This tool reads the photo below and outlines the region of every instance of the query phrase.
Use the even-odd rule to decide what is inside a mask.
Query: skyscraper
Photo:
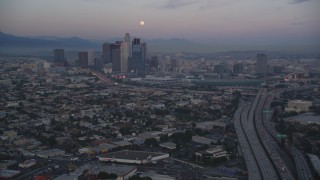
[[[226,64],[225,63],[221,63],[214,66],[214,72],[217,73],[221,74],[226,72]]]
[[[159,59],[158,56],[152,56],[149,64],[151,69],[152,68],[158,69],[159,62],[158,59]]]
[[[166,64],[166,59],[164,59],[163,55],[159,55],[157,56],[158,58],[158,63],[160,71],[165,72],[166,70],[166,66],[167,62]]]
[[[88,51],[88,65],[90,66],[94,66],[95,64],[94,60],[95,56],[95,54],[94,50],[90,49]]]
[[[88,52],[86,51],[82,52],[79,52],[78,54],[79,62],[79,66],[82,68],[87,68],[88,66]]]
[[[112,62],[111,57],[111,47],[110,47],[111,45],[107,42],[105,42],[102,46],[102,58],[103,64],[107,64]]]
[[[147,51],[147,44],[145,43],[141,43],[141,57],[140,66],[138,70],[138,76],[143,77],[145,77],[146,71],[146,67]]]
[[[257,54],[256,61],[257,59],[256,64],[256,72],[258,75],[262,75],[262,76],[268,73],[267,72],[268,66],[267,68],[268,60],[266,54]]]
[[[132,57],[132,51],[130,37],[129,33],[126,33],[125,36],[125,42],[129,43],[128,44],[129,52],[129,57]]]
[[[131,64],[132,68],[137,75],[137,76],[141,77],[145,77],[145,64],[147,56],[147,47],[146,43],[140,43],[140,39],[139,38],[135,38],[132,43],[132,60]]]
[[[236,74],[243,73],[243,68],[244,70],[243,65],[243,63],[237,63],[233,65],[233,73]]]
[[[132,53],[131,46],[130,37],[129,33],[126,33],[125,37],[125,41],[121,43],[121,72],[128,72],[129,60],[129,56],[130,58]]]
[[[119,42],[119,41],[114,44],[112,44],[110,45],[111,53],[112,67],[112,71],[115,72],[120,72],[121,70],[121,43],[123,42]]]
[[[53,62],[55,66],[64,66],[65,60],[64,53],[64,49],[55,49],[54,48],[53,53],[54,58],[53,56]]]

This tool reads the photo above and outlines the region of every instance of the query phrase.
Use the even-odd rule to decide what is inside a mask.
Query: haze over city
[[[119,37],[128,32],[135,36],[142,36],[146,39],[160,39],[180,38],[215,46],[219,45],[224,47],[228,50],[257,49],[276,50],[279,46],[284,50],[296,49],[312,51],[319,47],[320,37],[320,16],[318,12],[320,1],[316,0],[275,0],[271,1],[251,0],[242,1],[236,0],[143,0],[136,1],[128,0],[57,0],[53,1],[47,0],[2,0],[0,8],[0,31],[19,36],[43,36],[78,37],[86,39],[105,40],[112,38]],[[139,24],[139,20],[144,20],[145,24],[142,28]]]
[[[219,180],[320,180],[320,17],[319,12],[320,0],[0,0],[0,179],[31,180]]]

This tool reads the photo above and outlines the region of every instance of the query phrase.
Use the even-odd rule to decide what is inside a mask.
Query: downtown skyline
[[[144,0],[135,1],[125,0],[58,0],[54,1],[42,0],[30,0],[26,1],[20,0],[3,0],[0,4],[0,31],[20,36],[51,36],[68,37],[75,36],[86,39],[105,40],[116,37],[120,37],[128,32],[134,36],[149,39],[161,39],[180,38],[202,43],[227,45],[240,46],[255,47],[288,46],[288,48],[293,45],[306,48],[319,48],[320,36],[320,18],[317,8],[320,4],[319,0],[279,0],[267,1],[247,0],[242,2],[234,0]],[[140,20],[146,21],[144,26],[139,25]]]

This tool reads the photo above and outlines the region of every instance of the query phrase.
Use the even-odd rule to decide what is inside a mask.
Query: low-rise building
[[[208,138],[196,135],[197,136],[192,136],[192,141],[197,143],[206,145],[210,145],[214,143],[217,143],[215,140]]]
[[[54,179],[56,180],[77,179],[86,171],[90,174],[94,175],[98,175],[99,172],[113,173],[117,175],[118,176],[116,180],[125,180],[132,176],[136,173],[137,169],[138,168],[133,166],[117,165],[113,165],[109,166],[93,163],[95,164],[86,164],[80,167],[74,171],[69,174],[70,175],[64,174]]]
[[[158,161],[169,157],[169,154],[165,153],[156,152],[138,151],[126,150],[122,150],[124,151],[121,151],[109,153],[99,156],[98,157],[100,161],[105,161],[122,163],[139,164],[145,164]]]
[[[3,135],[11,139],[13,139],[17,137],[17,132],[13,130],[7,130],[9,131],[5,131],[4,130]]]
[[[46,158],[47,158],[59,155],[63,155],[65,152],[64,150],[58,149],[50,149],[48,150],[40,151],[35,154],[39,157]]]
[[[0,169],[0,179],[11,179],[20,174],[21,172],[22,171],[10,170],[4,169]]]
[[[296,100],[292,100],[294,101],[289,101],[288,104],[288,108],[290,109],[294,109],[298,111],[302,111],[306,112],[309,111],[309,107],[312,106],[312,102],[308,101]]]
[[[176,144],[171,142],[164,142],[166,143],[161,143],[160,146],[161,147],[171,150],[177,149],[176,148]]]
[[[200,151],[195,153],[196,155],[197,160],[199,161],[203,161],[205,159],[209,159],[207,158],[211,159],[222,158],[227,156],[227,153],[222,146],[216,146],[214,147],[206,150]]]
[[[148,171],[143,173],[139,176],[142,177],[149,177],[153,180],[174,180],[177,178],[167,175],[159,174],[154,171]]]
[[[31,160],[27,160],[21,163],[19,163],[19,167],[22,168],[28,168],[33,166],[37,164],[35,159],[29,159]]]

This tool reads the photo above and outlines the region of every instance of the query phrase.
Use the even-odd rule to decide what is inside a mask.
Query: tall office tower
[[[158,64],[159,66],[158,60],[158,56],[152,56],[150,61],[149,64],[150,68],[158,69]]]
[[[121,70],[121,43],[123,42],[116,42],[115,44],[111,44],[110,49],[111,49],[111,53],[112,67],[112,71],[115,72],[120,72]]]
[[[239,74],[243,73],[243,68],[244,70],[243,65],[243,63],[237,63],[233,65],[233,73],[235,74]]]
[[[172,60],[171,58],[170,64],[172,68],[176,68],[179,64],[178,60],[174,58]]]
[[[79,62],[79,66],[82,68],[87,68],[88,66],[88,52],[86,51],[82,52],[79,52],[78,54]]]
[[[102,55],[103,63],[106,64],[110,63],[112,62],[111,57],[111,45],[107,42],[105,42],[102,46]]]
[[[157,56],[158,58],[158,66],[160,71],[165,72],[166,70],[166,61],[163,57],[163,55],[159,55]]]
[[[217,73],[222,74],[220,73],[225,73],[226,71],[226,64],[222,63],[219,64],[214,66],[214,72]]]
[[[130,37],[129,33],[126,33],[125,36],[125,42],[128,43],[129,53],[129,57],[132,57],[132,51]]]
[[[88,65],[90,66],[94,66],[95,64],[94,60],[95,58],[95,54],[94,50],[90,49],[88,51]]]
[[[64,50],[65,49],[55,49],[54,48],[53,53],[54,58],[53,56],[53,62],[55,66],[64,66],[65,61]]]
[[[259,75],[263,75],[267,74],[267,72],[268,66],[267,68],[268,60],[266,54],[257,54],[256,61],[256,73]]]
[[[125,41],[121,43],[121,72],[128,72],[129,60],[129,56],[130,58],[132,53],[131,49],[131,45],[129,33],[126,33],[125,37]]]
[[[99,70],[103,69],[104,65],[104,62],[102,58],[95,58],[94,61],[94,68],[97,70]]]
[[[121,51],[121,72],[128,72],[128,67],[129,51],[129,43],[125,42],[122,42],[120,47]]]
[[[140,77],[145,77],[145,64],[147,56],[147,47],[146,43],[140,43],[140,39],[139,38],[135,38],[132,43],[132,68],[136,74]]]
[[[138,71],[138,76],[143,77],[145,77],[146,73],[146,68],[147,52],[147,45],[144,41],[144,43],[141,43],[141,58],[140,65]]]

